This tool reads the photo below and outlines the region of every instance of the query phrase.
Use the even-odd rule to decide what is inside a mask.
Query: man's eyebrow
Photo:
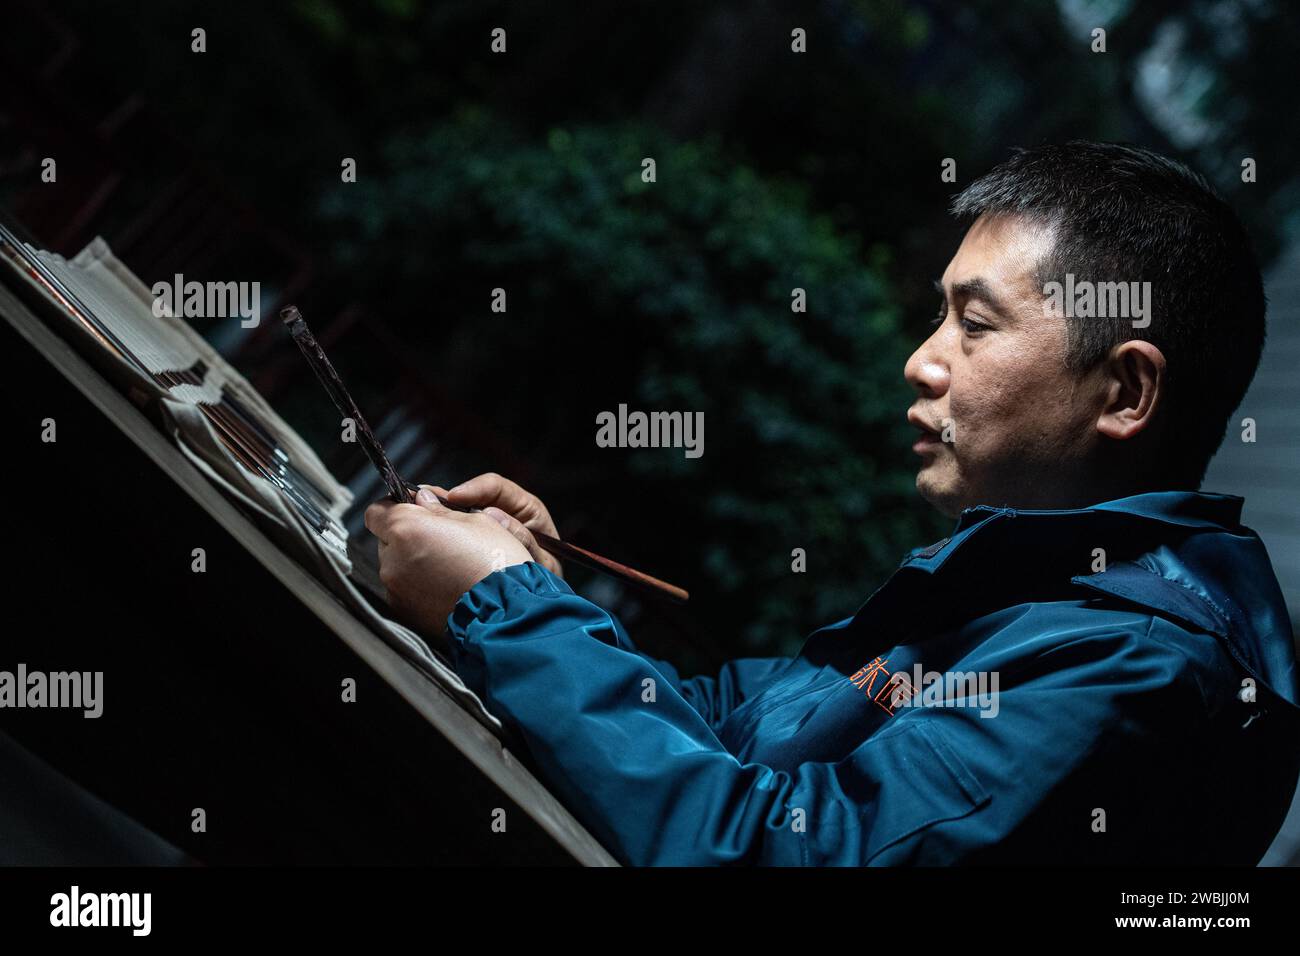
[[[971,299],[977,299],[988,305],[1000,314],[1005,315],[1009,314],[1002,302],[993,292],[989,284],[979,276],[953,284],[952,291],[954,298]],[[947,294],[940,279],[934,279],[934,288],[946,298]]]

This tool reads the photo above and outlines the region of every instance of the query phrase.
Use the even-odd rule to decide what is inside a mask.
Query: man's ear
[[[1131,438],[1150,426],[1164,397],[1166,361],[1160,349],[1148,341],[1134,339],[1123,342],[1113,350],[1103,369],[1106,379],[1106,393],[1105,404],[1097,421],[1098,432],[1118,441]]]

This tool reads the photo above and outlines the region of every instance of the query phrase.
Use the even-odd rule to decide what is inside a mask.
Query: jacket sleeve
[[[716,732],[735,709],[758,692],[793,661],[790,657],[740,658],[723,663],[715,677],[704,675],[682,679],[674,666],[669,662],[654,658],[638,650],[617,616],[608,614],[616,637],[616,646],[636,654],[658,671],[674,690],[696,709],[712,729]]]
[[[1015,752],[1041,714],[1033,697],[1018,697],[1021,706],[1008,709],[1009,694],[1003,694],[1001,719],[984,721],[970,711],[909,707],[837,762],[805,762],[790,771],[740,761],[721,744],[708,720],[648,659],[619,645],[618,628],[611,617],[537,564],[527,563],[491,574],[461,598],[448,620],[455,669],[496,715],[519,731],[544,776],[558,795],[618,859],[634,865],[951,863],[1003,836],[1057,781],[1050,772],[1028,780]],[[1061,772],[1097,745],[1087,723],[1100,715],[1085,710],[1069,717],[1078,738],[1040,742]],[[1007,803],[1008,815],[988,815],[991,780],[1006,776],[1024,799]]]

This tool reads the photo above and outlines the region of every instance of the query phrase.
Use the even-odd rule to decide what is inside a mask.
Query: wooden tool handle
[[[593,552],[541,532],[530,531],[534,538],[543,549],[562,559],[567,559],[596,571],[612,576],[658,597],[682,604],[689,600],[689,594],[686,590]],[[478,512],[483,509],[462,507],[452,503],[442,496],[434,494],[439,502],[449,509],[469,513]],[[406,483],[412,501],[419,486]]]
[[[540,546],[552,554],[563,559],[568,559],[598,571],[604,572],[657,595],[679,603],[688,602],[689,594],[686,590],[577,546],[542,533],[534,531],[533,536]]]

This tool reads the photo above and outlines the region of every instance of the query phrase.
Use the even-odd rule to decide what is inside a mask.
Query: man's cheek
[[[955,395],[949,410],[955,439],[952,446],[957,458],[964,466],[975,467],[981,462],[998,458],[1003,450],[1024,439],[1024,418],[1035,398],[1030,395],[994,387],[986,383],[966,390],[965,394],[973,396],[969,399]]]

